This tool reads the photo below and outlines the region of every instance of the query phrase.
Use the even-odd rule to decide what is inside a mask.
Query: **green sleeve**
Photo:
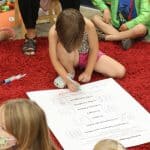
[[[92,0],[93,5],[97,7],[100,11],[102,11],[107,8],[108,8],[104,1],[105,0]]]
[[[149,0],[141,0],[139,8],[136,8],[137,12],[137,17],[133,19],[130,21],[126,22],[126,24],[129,29],[132,28],[138,24],[141,24],[139,23],[146,25],[150,25],[150,4]]]

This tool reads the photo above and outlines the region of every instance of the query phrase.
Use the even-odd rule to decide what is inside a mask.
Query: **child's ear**
[[[16,145],[17,143],[17,141],[15,137],[4,130],[0,128],[0,150],[2,150],[10,148]]]

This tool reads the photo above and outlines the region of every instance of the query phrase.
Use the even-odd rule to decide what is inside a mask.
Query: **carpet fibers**
[[[21,50],[23,42],[23,40],[12,41],[6,42],[0,42],[0,81],[13,75],[22,74],[26,73],[27,75],[23,78],[19,80],[14,81],[9,84],[5,85],[0,85],[0,103],[8,99],[12,98],[23,97],[27,97],[25,92],[33,90],[37,90],[50,89],[55,88],[53,84],[53,80],[57,75],[54,69],[51,64],[49,57],[48,50],[48,43],[47,38],[38,38],[37,52],[35,56],[28,57],[23,54]],[[100,49],[110,56],[111,56],[121,62],[126,67],[127,71],[126,75],[124,79],[116,79],[116,81],[128,91],[144,108],[150,112],[150,43],[138,42],[130,49],[127,51],[122,50],[119,43],[105,42],[100,42]],[[135,147],[129,148],[129,150],[150,150],[150,144],[145,144]],[[97,73],[93,73],[92,81],[100,80],[106,78],[101,75]],[[80,70],[77,70],[77,75],[81,72]]]

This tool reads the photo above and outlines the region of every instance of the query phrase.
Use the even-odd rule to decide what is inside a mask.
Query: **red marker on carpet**
[[[5,79],[1,81],[0,80],[0,84],[7,84],[15,80],[18,80],[26,76],[26,74],[17,74],[19,75],[8,77],[10,78]]]

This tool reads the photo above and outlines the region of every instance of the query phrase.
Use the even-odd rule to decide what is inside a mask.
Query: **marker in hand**
[[[67,78],[73,85],[74,83],[74,86],[78,89],[76,90],[80,90],[80,84],[79,84],[73,80],[70,76],[67,76]]]

